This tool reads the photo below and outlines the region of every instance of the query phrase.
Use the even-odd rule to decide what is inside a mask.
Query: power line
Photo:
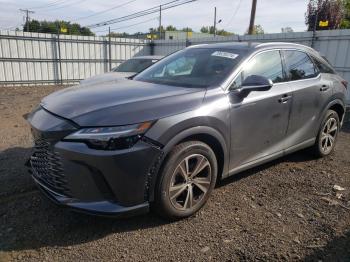
[[[158,17],[156,17],[146,20],[136,23],[126,26],[118,27],[119,28],[114,28],[110,29],[111,31],[115,31],[116,30],[128,28],[138,25],[146,23],[151,21],[158,20]],[[109,29],[105,29],[105,30],[94,31],[94,33],[100,33],[108,31]]]
[[[71,1],[69,0],[58,0],[54,1],[45,5],[38,6],[34,7],[31,8],[33,9],[43,9],[48,8],[53,6],[62,4],[63,3]]]
[[[89,25],[86,27],[93,28],[105,26],[111,24],[118,23],[138,18],[144,16],[159,12],[159,6],[158,6],[147,9],[125,16],[113,19],[95,24]],[[162,11],[172,8],[186,4],[197,1],[199,0],[187,0],[184,2],[180,3],[176,3],[180,1],[181,0],[176,0],[172,1],[162,5]]]
[[[136,19],[139,16],[137,15],[142,15],[147,13],[148,15],[148,11],[149,12],[154,12],[156,8],[158,13],[158,6],[157,6],[155,7],[154,7],[147,9],[134,13],[133,13],[129,15],[114,19],[106,21],[107,22],[102,22],[88,26],[86,27],[98,27],[106,25],[115,21],[120,22],[116,20],[121,20],[126,19],[125,22],[127,19],[125,18],[130,18],[135,16]],[[163,5],[167,5],[171,3],[181,1],[179,0],[176,0],[169,2]],[[149,13],[150,14],[152,13]]]
[[[120,4],[111,8],[106,9],[87,16],[81,17],[78,18],[73,20],[73,19],[70,21],[76,21],[81,20],[95,16],[111,11],[124,6],[136,1],[138,0],[131,0],[125,3],[121,4]]]
[[[230,23],[231,25],[231,23],[233,19],[236,15],[240,8],[242,1],[243,0],[239,0],[239,2],[236,9],[233,13],[230,19],[229,19],[227,24],[226,25],[227,27]]]
[[[46,12],[49,12],[64,8],[78,4],[82,3],[83,2],[88,1],[86,0],[79,0],[79,1],[71,3],[70,3],[66,5],[56,7],[52,8],[54,9],[48,8],[49,9],[44,11]]]

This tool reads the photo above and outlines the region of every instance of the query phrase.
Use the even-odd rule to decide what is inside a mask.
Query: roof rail
[[[283,42],[269,42],[265,43],[261,43],[256,46],[256,47],[260,47],[272,45],[291,45],[298,46],[312,50],[314,50],[314,49],[308,46],[297,43]]]

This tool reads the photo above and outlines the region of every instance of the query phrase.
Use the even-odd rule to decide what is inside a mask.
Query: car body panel
[[[291,81],[289,84],[293,91],[293,102],[289,126],[286,141],[288,147],[298,144],[306,140],[316,137],[320,125],[319,120],[323,105],[327,102],[332,95],[332,82],[325,76],[319,75],[315,78],[302,80],[300,81]],[[330,88],[321,92],[322,86],[326,86]]]
[[[80,81],[80,85],[86,86],[84,85],[90,85],[101,84],[107,82],[112,82],[116,83],[117,81],[122,80],[125,78],[135,75],[135,72],[107,72],[109,73],[101,74],[97,75]]]
[[[76,86],[58,91],[48,96],[42,100],[42,106],[47,110],[55,114],[73,121],[80,126],[109,126],[125,125],[158,119],[192,110],[198,107],[202,102],[205,93],[205,89],[189,88],[185,88],[170,86],[148,83],[124,79],[117,84],[111,83],[105,83],[98,86],[92,86],[82,87]],[[135,114],[135,110],[141,112],[140,114]]]
[[[285,83],[277,83],[269,91],[253,91],[246,95],[238,91],[234,90],[229,93],[231,107],[230,111],[231,123],[231,146],[230,169],[234,169],[243,164],[283,151],[285,148],[285,136],[287,131],[291,106],[291,99],[283,103],[279,101],[284,95],[291,95],[291,89],[289,85]],[[248,133],[250,134],[248,139],[246,139]]]

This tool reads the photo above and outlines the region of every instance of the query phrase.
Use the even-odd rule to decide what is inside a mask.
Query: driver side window
[[[258,54],[250,60],[241,73],[237,77],[230,89],[236,89],[241,87],[244,80],[248,77],[252,75],[256,75],[266,77],[267,79],[271,79],[274,83],[276,83],[284,81],[284,77],[281,57],[280,52],[276,50],[277,51],[269,51]]]

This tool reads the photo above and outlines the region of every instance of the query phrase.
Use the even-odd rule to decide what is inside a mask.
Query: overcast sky
[[[27,8],[36,12],[30,16],[34,19],[43,20],[53,20],[60,19],[78,22],[83,25],[88,25],[119,17],[153,7],[162,3],[168,2],[171,0],[61,0],[0,0],[1,7],[0,12],[0,29],[5,29],[19,27],[24,23],[23,14],[18,10]],[[218,13],[218,18],[223,20],[217,28],[241,34],[245,32],[248,28],[251,5],[251,0],[199,0],[193,3],[171,9],[163,12],[163,25],[173,25],[178,28],[182,28],[188,26],[197,31],[204,25],[213,25],[214,8],[216,5]],[[306,29],[304,16],[307,4],[307,0],[258,0],[256,20],[256,24],[260,24],[264,28],[265,32],[272,33],[281,32],[281,28],[289,26],[295,31],[305,31]],[[140,31],[145,32],[151,27],[158,26],[158,14],[152,14],[147,16],[121,23],[111,25],[111,28],[122,28],[114,31],[125,31],[131,33]],[[129,2],[131,2],[119,8],[113,9],[112,8]],[[105,30],[106,26],[94,30],[97,31]],[[107,10],[109,11],[96,15],[96,12],[100,12]],[[83,17],[93,15],[93,16],[84,19]]]

